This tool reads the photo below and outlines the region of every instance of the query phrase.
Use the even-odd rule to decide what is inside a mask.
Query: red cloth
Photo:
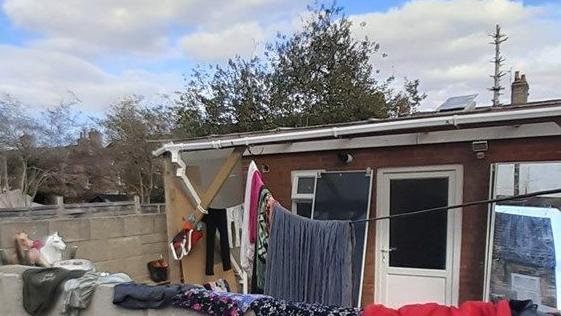
[[[250,198],[249,221],[249,240],[252,244],[256,242],[257,228],[257,211],[261,188],[264,186],[260,172],[256,171],[253,175],[251,189]]]
[[[38,250],[42,248],[43,246],[43,244],[41,240],[35,240],[34,239],[32,248],[38,249]]]
[[[406,305],[396,310],[379,305],[376,304],[368,305],[364,310],[363,316],[511,316],[510,308],[508,303],[505,299],[496,304],[479,301],[469,301],[464,303],[459,307],[450,307],[434,303]]]

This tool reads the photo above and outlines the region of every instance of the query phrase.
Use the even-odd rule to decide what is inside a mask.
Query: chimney
[[[520,75],[520,71],[515,71],[515,77],[512,83],[511,88],[511,105],[522,105],[528,103],[529,88],[529,84],[527,83],[525,74]]]
[[[98,147],[102,147],[103,139],[102,134],[98,131],[95,129],[91,129],[88,134],[88,138],[91,144],[94,146]]]

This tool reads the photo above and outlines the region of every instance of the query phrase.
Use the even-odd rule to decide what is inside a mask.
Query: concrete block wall
[[[165,214],[142,214],[119,216],[64,219],[54,218],[43,220],[20,219],[11,221],[3,220],[0,224],[0,248],[7,249],[9,253],[13,253],[14,247],[13,234],[23,231],[29,234],[31,239],[43,239],[48,235],[58,231],[68,245],[78,245],[77,258],[89,259],[94,262],[98,271],[117,272],[125,272],[137,281],[145,281],[149,279],[146,264],[150,261],[158,258],[160,254],[167,258],[167,248],[166,218]]]
[[[159,315],[160,316],[176,316],[183,315],[190,316],[203,315],[188,310],[171,307],[163,309],[137,310],[130,310],[124,309],[112,304],[113,292],[113,285],[100,285],[96,290],[88,308],[81,312],[80,315],[85,316],[101,315],[108,316],[128,315],[147,316]],[[20,275],[29,267],[19,266],[0,266],[0,315],[5,316],[21,316],[28,315],[23,307],[23,299],[22,297],[23,283]],[[47,315],[60,315],[62,310],[62,299],[60,296],[55,305]],[[254,314],[252,313],[246,313],[247,316]]]

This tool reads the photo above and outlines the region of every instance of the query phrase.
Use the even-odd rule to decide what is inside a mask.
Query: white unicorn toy
[[[49,236],[46,241],[44,246],[40,250],[41,256],[51,267],[55,263],[62,260],[64,251],[66,249],[66,245],[63,240],[61,236],[56,232]]]

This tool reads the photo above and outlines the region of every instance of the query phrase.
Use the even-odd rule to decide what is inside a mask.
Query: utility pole
[[[494,74],[490,76],[494,79],[494,86],[488,89],[493,92],[493,98],[492,100],[493,106],[499,106],[500,104],[499,98],[501,94],[501,90],[505,89],[500,84],[501,78],[506,74],[500,69],[504,61],[504,57],[500,54],[500,44],[504,42],[509,38],[504,34],[502,34],[500,25],[497,24],[496,27],[495,33],[489,35],[493,41],[489,43],[495,46],[495,58],[491,61],[494,65]]]

